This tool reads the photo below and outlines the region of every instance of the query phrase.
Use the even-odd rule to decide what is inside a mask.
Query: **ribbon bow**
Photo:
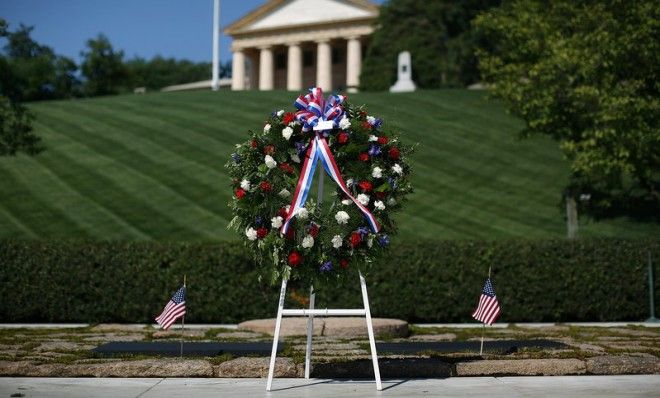
[[[281,228],[281,233],[286,234],[291,221],[297,214],[299,209],[303,207],[310,189],[316,164],[320,160],[326,172],[339,186],[346,196],[356,204],[365,217],[372,231],[376,232],[380,231],[380,226],[371,212],[352,195],[343,179],[326,139],[320,132],[334,129],[339,126],[339,121],[344,114],[342,103],[346,97],[339,95],[331,95],[325,101],[321,88],[316,87],[309,89],[310,93],[304,96],[299,96],[294,105],[299,109],[295,116],[303,125],[302,131],[306,132],[312,130],[317,131],[310,143],[287,217]]]
[[[304,96],[302,95],[297,98],[294,104],[299,111],[296,114],[296,119],[303,124],[302,131],[307,132],[311,130],[329,130],[339,127],[339,122],[344,114],[344,110],[342,104],[346,96],[338,95],[330,95],[327,100],[324,99],[322,89],[318,87],[308,89],[310,92]]]

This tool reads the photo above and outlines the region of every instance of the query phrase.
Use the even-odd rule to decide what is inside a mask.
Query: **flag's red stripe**
[[[185,301],[181,303],[170,311],[162,318],[162,323],[166,323],[174,316],[178,314],[181,310],[185,311]]]
[[[168,329],[178,318],[186,314],[185,308],[184,308],[179,312],[178,312],[175,314],[165,322],[161,325],[163,328],[164,329]]]

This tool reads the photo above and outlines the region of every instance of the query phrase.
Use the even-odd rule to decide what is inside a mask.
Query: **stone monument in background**
[[[411,61],[411,54],[407,51],[399,53],[398,58],[397,80],[395,84],[390,87],[390,92],[410,92],[416,90],[416,86],[412,80]]]

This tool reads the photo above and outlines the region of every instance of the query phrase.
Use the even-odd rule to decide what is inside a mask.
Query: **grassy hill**
[[[294,94],[283,92],[205,92],[195,92],[121,96],[82,100],[34,103],[30,107],[36,116],[35,130],[43,139],[48,151],[36,157],[0,158],[0,237],[189,240],[218,240],[235,237],[226,227],[230,216],[226,205],[230,196],[229,181],[223,167],[235,144],[244,140],[249,129],[261,129],[263,119],[274,109],[291,109]],[[370,114],[383,117],[388,124],[403,131],[408,142],[420,142],[413,161],[416,191],[404,212],[399,215],[402,237],[413,239],[420,237],[451,238],[563,237],[565,233],[564,217],[559,206],[561,188],[567,179],[567,165],[554,143],[542,137],[519,142],[514,136],[521,123],[506,114],[500,105],[485,100],[483,91],[443,90],[406,94],[368,93],[350,96],[353,103],[368,103]],[[658,236],[658,226],[619,219],[605,222],[582,221],[581,236]]]

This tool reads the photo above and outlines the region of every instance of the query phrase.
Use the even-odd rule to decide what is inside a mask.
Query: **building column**
[[[302,88],[302,51],[299,43],[292,43],[288,45],[287,66],[287,90],[292,91],[300,91]]]
[[[260,48],[259,83],[259,90],[272,90],[274,86],[274,80],[273,55],[272,48],[269,46]]]
[[[332,65],[331,48],[328,40],[318,41],[317,54],[317,60],[316,64],[317,68],[316,79],[316,85],[325,91],[328,92],[332,90]]]
[[[347,45],[347,67],[346,80],[347,90],[350,94],[358,91],[362,59],[360,38],[354,37],[349,37]]]
[[[232,80],[231,89],[235,91],[238,90],[245,90],[245,58],[244,54],[242,50],[234,50],[232,58]]]

